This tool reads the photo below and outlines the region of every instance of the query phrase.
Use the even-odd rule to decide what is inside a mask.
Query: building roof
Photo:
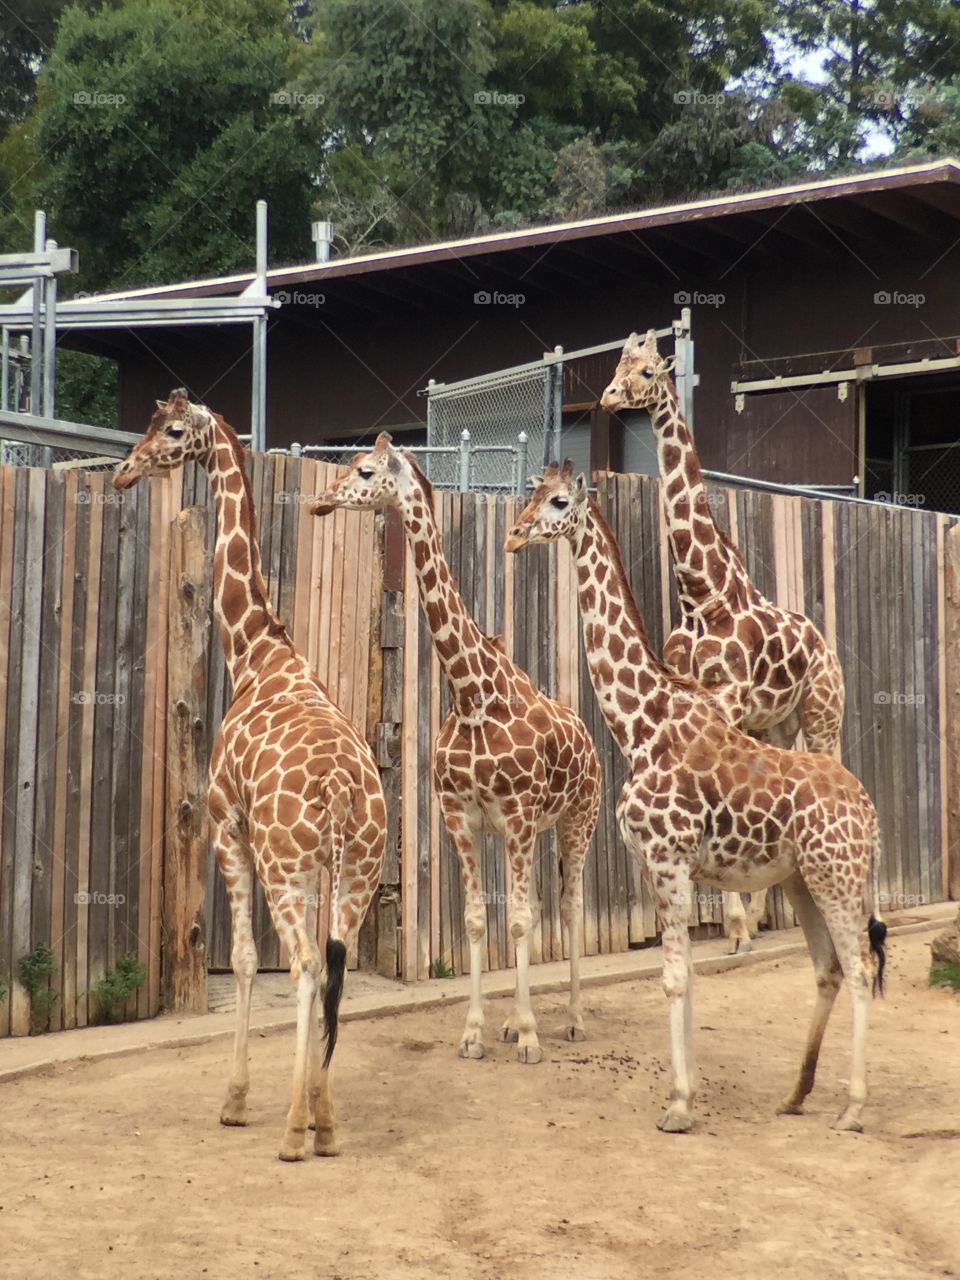
[[[928,163],[646,209],[348,257],[270,269],[267,274],[267,289],[375,275],[426,264],[456,263],[473,275],[468,259],[548,249],[562,245],[613,237],[655,235],[691,244],[691,231],[699,240],[712,229],[729,227],[733,221],[748,224],[748,238],[742,242],[752,250],[769,232],[778,232],[767,249],[780,237],[793,235],[796,240],[811,244],[811,234],[797,234],[780,225],[792,206],[807,206],[830,210],[823,222],[821,240],[838,226],[852,236],[871,236],[871,225],[896,223],[901,228],[932,236],[947,232],[948,226],[960,221],[960,162],[951,158]],[[157,299],[238,293],[255,283],[252,271],[161,286],[91,295],[91,299]],[[853,214],[853,225],[842,211]]]

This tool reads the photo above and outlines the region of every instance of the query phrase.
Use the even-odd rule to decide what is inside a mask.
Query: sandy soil
[[[559,1041],[561,1002],[554,997],[537,1002],[545,1059],[538,1067],[517,1065],[508,1046],[492,1042],[506,1002],[487,1005],[488,1055],[483,1061],[460,1061],[455,1054],[464,1006],[345,1025],[336,1058],[342,1157],[285,1166],[276,1159],[291,1069],[292,1035],[255,1037],[252,1048],[251,1124],[244,1130],[224,1130],[217,1123],[229,1049],[223,1044],[108,1061],[4,1086],[0,1111],[0,1276],[17,1280],[261,1277],[268,1280],[452,1277],[601,1280],[643,1277],[909,1278],[960,1275],[960,997],[925,987],[929,935],[893,939],[888,999],[875,1004],[871,1036],[871,1096],[864,1135],[834,1134],[828,1126],[840,1109],[849,1048],[849,1005],[838,1001],[807,1116],[777,1118],[774,1108],[794,1072],[812,999],[811,970],[798,958],[698,980],[695,1005],[703,1085],[696,1133],[669,1137],[654,1128],[666,1087],[666,1019],[658,983],[640,982],[587,991],[587,1044]]]

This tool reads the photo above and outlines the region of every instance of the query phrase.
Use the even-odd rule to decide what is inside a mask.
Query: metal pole
[[[470,434],[469,430],[464,429],[461,435],[459,461],[459,487],[461,492],[468,492],[470,488],[471,470],[471,463]]]
[[[559,358],[553,366],[553,410],[554,454],[555,460],[559,462],[562,445],[562,414],[563,392],[563,363]],[[560,344],[554,347],[554,354],[558,357],[562,357],[563,349]]]
[[[56,356],[56,314],[58,283],[56,274],[52,273],[45,281],[44,298],[44,338],[43,361],[43,416],[50,418],[55,418]],[[51,252],[58,247],[56,240],[50,239],[46,241],[46,252]]]
[[[518,434],[516,460],[517,465],[516,480],[516,491],[518,495],[524,495],[526,490],[528,457],[528,435],[522,431]]]
[[[0,410],[7,411],[9,406],[9,370],[10,340],[9,329],[3,325],[2,332],[2,339],[0,339]]]
[[[251,448],[256,451],[264,451],[266,447],[266,376],[267,318],[264,313],[253,321],[251,412]],[[268,216],[267,203],[259,199],[256,204],[256,282],[259,295],[263,297],[266,293]]]
[[[691,334],[691,311],[688,306],[681,309],[681,318],[677,328],[675,341],[677,386],[681,410],[688,426],[693,428],[693,395],[695,379],[694,356],[694,346]]]
[[[32,284],[31,366],[31,388],[30,411],[35,415],[41,413],[42,369],[42,340],[41,283],[39,275]],[[35,213],[34,234],[34,253],[43,253],[46,239],[46,213],[38,209]]]
[[[432,390],[436,384],[434,379],[430,378],[428,382],[427,389],[426,421],[427,435],[427,443],[428,449],[437,443],[434,438],[435,428],[435,412],[433,403]],[[424,458],[424,473],[429,481],[433,479],[431,465],[432,454],[427,453]]]

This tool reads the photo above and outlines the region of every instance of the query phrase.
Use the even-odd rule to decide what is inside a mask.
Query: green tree
[[[212,0],[200,7],[183,0],[128,0],[118,8],[88,14],[74,7],[65,11],[52,52],[41,74],[35,119],[37,152],[45,168],[35,195],[44,203],[59,240],[80,248],[83,288],[147,283],[249,267],[254,253],[254,200],[261,196],[271,203],[271,250],[276,261],[302,257],[308,249],[312,162],[300,111],[277,99],[287,81],[295,39],[283,0]]]

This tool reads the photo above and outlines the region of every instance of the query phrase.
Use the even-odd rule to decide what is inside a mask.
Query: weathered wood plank
[[[163,919],[164,923],[163,984],[165,1008],[181,1011],[207,1012],[207,994],[203,915],[203,900],[207,846],[207,765],[209,753],[206,719],[206,679],[210,624],[208,605],[211,593],[211,560],[206,543],[206,522],[201,511],[189,507],[177,517],[172,543],[172,583],[169,601],[170,645],[167,688],[168,721],[167,740],[167,835],[164,852]]]

